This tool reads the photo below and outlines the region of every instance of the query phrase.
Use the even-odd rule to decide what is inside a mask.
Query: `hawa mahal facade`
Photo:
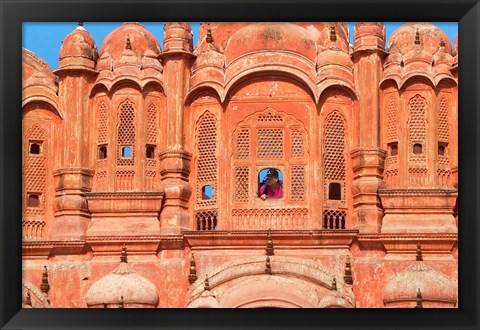
[[[189,23],[165,23],[163,46],[139,23],[125,23],[108,35],[99,49],[82,23],[63,40],[57,70],[53,71],[42,59],[24,48],[22,109],[23,119],[23,268],[22,291],[23,307],[126,308],[306,307],[313,308],[457,307],[457,181],[457,92],[458,52],[445,33],[431,23],[408,23],[400,27],[386,41],[383,22],[356,23],[353,47],[350,43],[347,23],[200,23],[198,46],[194,47]],[[277,169],[282,183],[282,197],[262,199],[258,193],[266,169]]]

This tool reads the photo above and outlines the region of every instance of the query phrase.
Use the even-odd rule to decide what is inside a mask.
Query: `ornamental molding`
[[[458,193],[458,189],[447,189],[449,188],[441,189],[436,188],[430,189],[424,189],[420,188],[410,189],[383,189],[379,188],[378,191],[379,195],[384,196],[440,196],[456,194]]]

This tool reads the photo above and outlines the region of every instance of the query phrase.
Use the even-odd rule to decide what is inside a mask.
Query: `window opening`
[[[446,152],[446,145],[444,144],[439,144],[438,147],[438,155],[443,156],[445,156]]]
[[[202,199],[205,200],[211,200],[213,197],[213,187],[211,185],[207,185],[202,187]]]
[[[396,143],[393,143],[389,144],[389,146],[390,156],[394,156],[398,155],[398,144]]]
[[[132,154],[132,152],[131,147],[125,146],[123,147],[122,148],[122,157],[125,158],[130,158]]]
[[[40,205],[40,203],[39,196],[35,194],[32,194],[28,195],[28,204],[27,202],[28,207],[39,207]]]
[[[331,200],[341,200],[341,184],[339,183],[330,183],[329,186],[329,191],[328,198]]]
[[[154,159],[155,155],[154,156],[155,152],[155,146],[151,145],[147,145],[146,148],[146,158],[153,159]]]
[[[40,145],[39,143],[31,143],[30,146],[30,154],[40,154],[41,150]]]
[[[422,154],[422,145],[417,143],[418,144],[414,144],[413,149],[413,153],[416,154]]]
[[[270,198],[283,198],[283,174],[279,169],[275,168],[267,168],[261,170],[258,175],[259,183],[258,191],[259,197],[263,200]]]
[[[101,159],[106,159],[107,157],[107,147],[104,145],[99,147],[99,151],[98,158]]]

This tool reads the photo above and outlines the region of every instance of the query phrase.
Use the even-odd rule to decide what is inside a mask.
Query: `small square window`
[[[106,159],[107,157],[107,146],[105,145],[101,145],[100,147],[99,145],[98,159]]]
[[[29,153],[32,154],[37,155],[41,153],[41,142],[30,142],[29,149]]]
[[[28,194],[27,201],[27,206],[29,207],[33,207],[38,208],[40,205],[40,198],[38,194]]]
[[[330,183],[329,186],[328,195],[330,200],[341,200],[341,184],[339,183]]]
[[[398,145],[395,141],[395,143],[392,143],[388,144],[388,148],[390,156],[394,156],[398,155]]]
[[[422,145],[417,143],[413,145],[413,153],[416,154],[422,154],[423,150]]]
[[[129,146],[126,146],[122,147],[122,157],[125,158],[131,158],[132,156],[132,148]]]
[[[146,145],[146,158],[150,159],[154,159],[155,157],[155,146],[153,145]]]
[[[447,145],[444,143],[439,143],[438,148],[438,155],[441,156],[445,156],[447,152]]]
[[[211,185],[207,185],[202,187],[202,200],[211,200],[213,197],[213,187]]]
[[[261,170],[258,174],[258,180],[259,184],[258,191],[258,195],[261,199],[282,198],[283,196],[283,175],[281,171],[277,168],[266,168]]]

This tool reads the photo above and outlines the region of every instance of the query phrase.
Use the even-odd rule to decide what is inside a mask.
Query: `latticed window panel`
[[[278,159],[283,158],[284,154],[284,129],[276,129],[262,128],[257,130],[257,157],[261,159]]]
[[[218,214],[217,210],[205,210],[207,211],[203,211],[195,212],[196,230],[213,230],[217,229],[218,219]]]
[[[268,209],[236,209],[232,210],[232,225],[235,230],[270,229],[304,229],[307,227],[308,219],[308,209],[304,208],[270,208]]]
[[[425,159],[425,155],[426,128],[425,115],[427,106],[426,102],[424,98],[417,94],[412,98],[408,101],[409,115],[409,120],[408,124],[409,130],[410,152],[409,153],[411,161],[418,162],[423,162]],[[422,144],[423,150],[421,154],[413,154],[413,145],[416,143]]]
[[[44,234],[46,223],[45,221],[41,220],[26,220],[22,221],[22,239],[25,240],[41,240],[44,238]]]
[[[448,186],[450,177],[450,170],[448,169],[437,169],[438,185],[444,187]]]
[[[408,169],[408,174],[409,182],[411,185],[418,186],[426,184],[428,172],[427,168],[421,167],[411,167],[409,168]]]
[[[387,142],[391,142],[399,140],[398,139],[398,135],[397,122],[398,122],[397,115],[396,102],[394,97],[390,96],[387,103]]]
[[[325,229],[345,229],[346,223],[346,218],[347,214],[346,211],[342,210],[332,209],[325,209],[323,210],[323,214],[322,227]]]
[[[447,99],[444,95],[440,100],[439,104],[438,113],[438,137],[439,141],[446,142],[450,141],[449,140],[449,133],[448,112],[448,104]]]
[[[104,102],[103,100],[98,108],[98,117],[97,144],[106,144],[108,141],[108,110],[107,105],[105,101]]]
[[[47,137],[45,131],[37,125],[35,125],[27,131],[24,152],[24,170],[23,179],[25,191],[27,193],[39,193],[43,196],[40,199],[40,204],[38,208],[26,208],[26,196],[23,197],[24,214],[33,215],[44,215],[46,194],[47,170],[47,164],[46,151],[48,148],[46,139]],[[42,144],[42,151],[40,154],[32,155],[29,152],[29,141],[33,140]]]
[[[249,202],[249,178],[250,172],[248,166],[243,166],[239,167],[235,167],[235,202]]]
[[[385,162],[386,160],[386,165],[388,168],[397,166],[398,162],[398,157],[396,156],[387,156]]]
[[[305,199],[305,167],[303,166],[292,166],[290,171],[291,189],[290,193],[291,195],[291,200],[294,201],[304,201]]]
[[[236,142],[236,159],[249,159],[250,155],[250,130],[245,128],[239,131],[237,135]]]
[[[197,159],[196,163],[197,183],[197,187],[200,188],[205,185],[209,185],[216,186],[218,166],[217,155],[217,122],[214,115],[207,111],[201,117],[197,125]],[[214,188],[212,196],[208,204],[216,202],[217,198],[217,192]],[[204,204],[206,203],[199,203],[202,199],[201,190],[197,191],[197,205]]]
[[[119,122],[118,126],[117,149],[117,165],[124,166],[130,166],[134,165],[135,149],[135,109],[133,104],[127,99],[125,102],[121,104],[119,111]],[[131,155],[128,157],[123,157],[122,154],[123,150],[121,149],[125,146],[131,147]]]
[[[326,119],[324,134],[324,181],[330,180],[338,182],[342,182],[342,186],[345,186],[344,182],[346,174],[345,143],[345,125],[342,116],[337,111],[333,111]],[[324,195],[327,199],[327,188]],[[345,197],[345,194],[341,195]]]
[[[399,183],[399,172],[397,168],[393,168],[395,169],[390,169],[385,171],[384,174],[384,178],[385,182],[389,185],[395,185]]]
[[[145,178],[145,189],[148,191],[152,191],[156,189],[156,184],[157,172],[154,170],[145,170],[144,174]]]
[[[448,156],[439,156],[438,159],[438,164],[444,166],[449,166],[449,160]]]
[[[291,157],[293,158],[297,158],[304,157],[305,155],[305,138],[303,130],[301,128],[293,127],[291,131]]]
[[[118,191],[122,191],[133,190],[134,186],[134,183],[135,171],[131,170],[123,170],[119,171],[116,171],[116,190]]]
[[[156,144],[157,140],[156,137],[157,133],[158,113],[157,108],[154,102],[150,102],[147,107],[147,114],[146,137],[147,143],[152,144]]]
[[[272,111],[268,111],[266,114],[262,114],[258,115],[257,120],[257,122],[264,122],[262,123],[269,122],[283,122],[283,117],[280,115],[276,114]]]
[[[96,171],[95,175],[94,186],[94,190],[102,190],[108,188],[106,187],[107,183],[107,172],[106,170],[102,170],[100,171]]]

